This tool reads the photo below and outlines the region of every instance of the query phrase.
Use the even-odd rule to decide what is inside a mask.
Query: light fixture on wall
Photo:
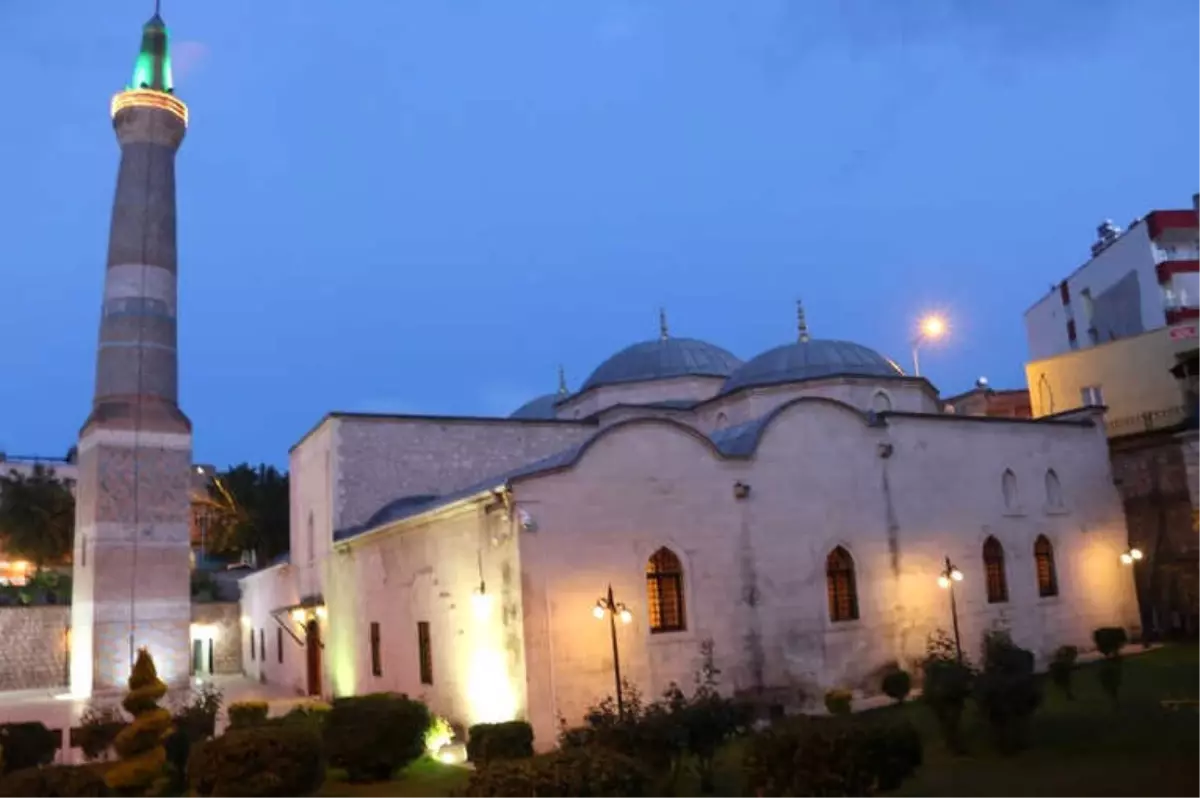
[[[750,494],[751,490],[751,486],[740,481],[736,481],[733,487],[734,497],[739,500],[747,498]]]
[[[1120,560],[1122,564],[1129,566],[1133,565],[1136,562],[1142,560],[1144,555],[1140,549],[1133,547],[1124,552],[1120,556]]]
[[[492,596],[487,593],[483,571],[482,556],[482,551],[477,551],[477,558],[479,578],[479,587],[472,593],[471,600],[473,612],[477,620],[485,620],[491,615]]]
[[[297,623],[303,623],[306,619],[306,613],[304,609],[300,608],[296,608],[291,611],[290,615],[292,620]]]

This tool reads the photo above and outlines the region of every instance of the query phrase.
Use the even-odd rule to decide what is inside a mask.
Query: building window
[[[651,633],[682,631],[686,628],[682,568],[679,558],[670,550],[664,547],[657,550],[648,561],[646,569],[647,597]]]
[[[256,642],[254,630],[250,628],[250,644],[249,648],[250,652],[250,660],[255,662],[256,658]]]
[[[883,391],[877,391],[874,395],[872,401],[872,410],[877,413],[887,412],[892,410],[892,403],[889,396]]]
[[[381,635],[380,624],[377,622],[370,622],[370,647],[372,675],[376,677],[382,676],[381,645]],[[422,660],[422,680],[424,683],[424,657]]]
[[[1104,406],[1104,398],[1101,386],[1097,385],[1093,385],[1080,388],[1082,405],[1086,407],[1097,407]]]
[[[1006,603],[1008,599],[1003,547],[994,537],[989,536],[986,540],[983,547],[983,556],[985,568],[987,597],[988,603]]]
[[[1046,536],[1040,534],[1035,542],[1034,551],[1039,597],[1050,597],[1057,596],[1058,592],[1052,545]]]
[[[283,631],[282,627],[277,627],[276,631],[277,633],[277,660],[281,665],[283,662],[284,650]]]
[[[311,564],[315,559],[315,521],[313,512],[310,511],[307,518],[308,556],[308,560]]]
[[[1063,501],[1061,483],[1054,469],[1048,469],[1045,476],[1045,483],[1046,503],[1048,508],[1058,509],[1063,507]]]
[[[265,630],[260,628],[259,633],[259,648],[261,659],[265,662],[267,655],[265,644]]]
[[[418,629],[418,638],[420,682],[425,685],[433,685],[433,669],[430,630],[430,624],[424,620],[417,623]]]
[[[81,568],[85,568],[87,565],[87,549],[88,539],[86,533],[81,536],[80,558],[81,556]]]
[[[857,602],[854,563],[852,557],[845,548],[838,546],[828,554],[826,565],[826,574],[830,619],[834,622],[857,620],[859,616]]]
[[[1004,504],[1006,510],[1014,510],[1018,508],[1019,502],[1019,496],[1017,482],[1014,472],[1010,469],[1006,469],[1003,473],[1002,478],[1002,492]]]

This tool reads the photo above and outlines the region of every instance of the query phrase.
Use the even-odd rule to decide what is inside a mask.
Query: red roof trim
[[[1178,308],[1171,308],[1166,310],[1166,321],[1167,325],[1172,325],[1187,320],[1200,318],[1200,308],[1188,307],[1182,307]]]
[[[1146,222],[1148,226],[1148,233],[1151,240],[1157,239],[1161,233],[1168,229],[1194,229],[1198,227],[1198,221],[1197,212],[1193,210],[1156,210],[1146,215]]]
[[[1169,280],[1171,276],[1178,274],[1193,273],[1200,271],[1200,261],[1194,259],[1192,260],[1180,260],[1166,261],[1156,265],[1157,281],[1161,284]]]

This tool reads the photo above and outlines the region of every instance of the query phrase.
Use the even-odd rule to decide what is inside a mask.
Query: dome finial
[[[809,342],[810,338],[805,312],[802,300],[797,300],[797,312],[798,334],[798,340],[803,343]]]
[[[564,366],[560,364],[558,368],[558,394],[564,396],[568,395],[569,391],[566,379]]]
[[[660,325],[660,336],[663,341],[667,340],[669,336],[668,325],[665,308],[660,307],[659,317]]]

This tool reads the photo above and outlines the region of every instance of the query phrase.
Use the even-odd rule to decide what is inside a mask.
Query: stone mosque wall
[[[0,672],[0,692],[25,690],[66,688],[68,682],[70,605],[47,606],[0,607]]]

